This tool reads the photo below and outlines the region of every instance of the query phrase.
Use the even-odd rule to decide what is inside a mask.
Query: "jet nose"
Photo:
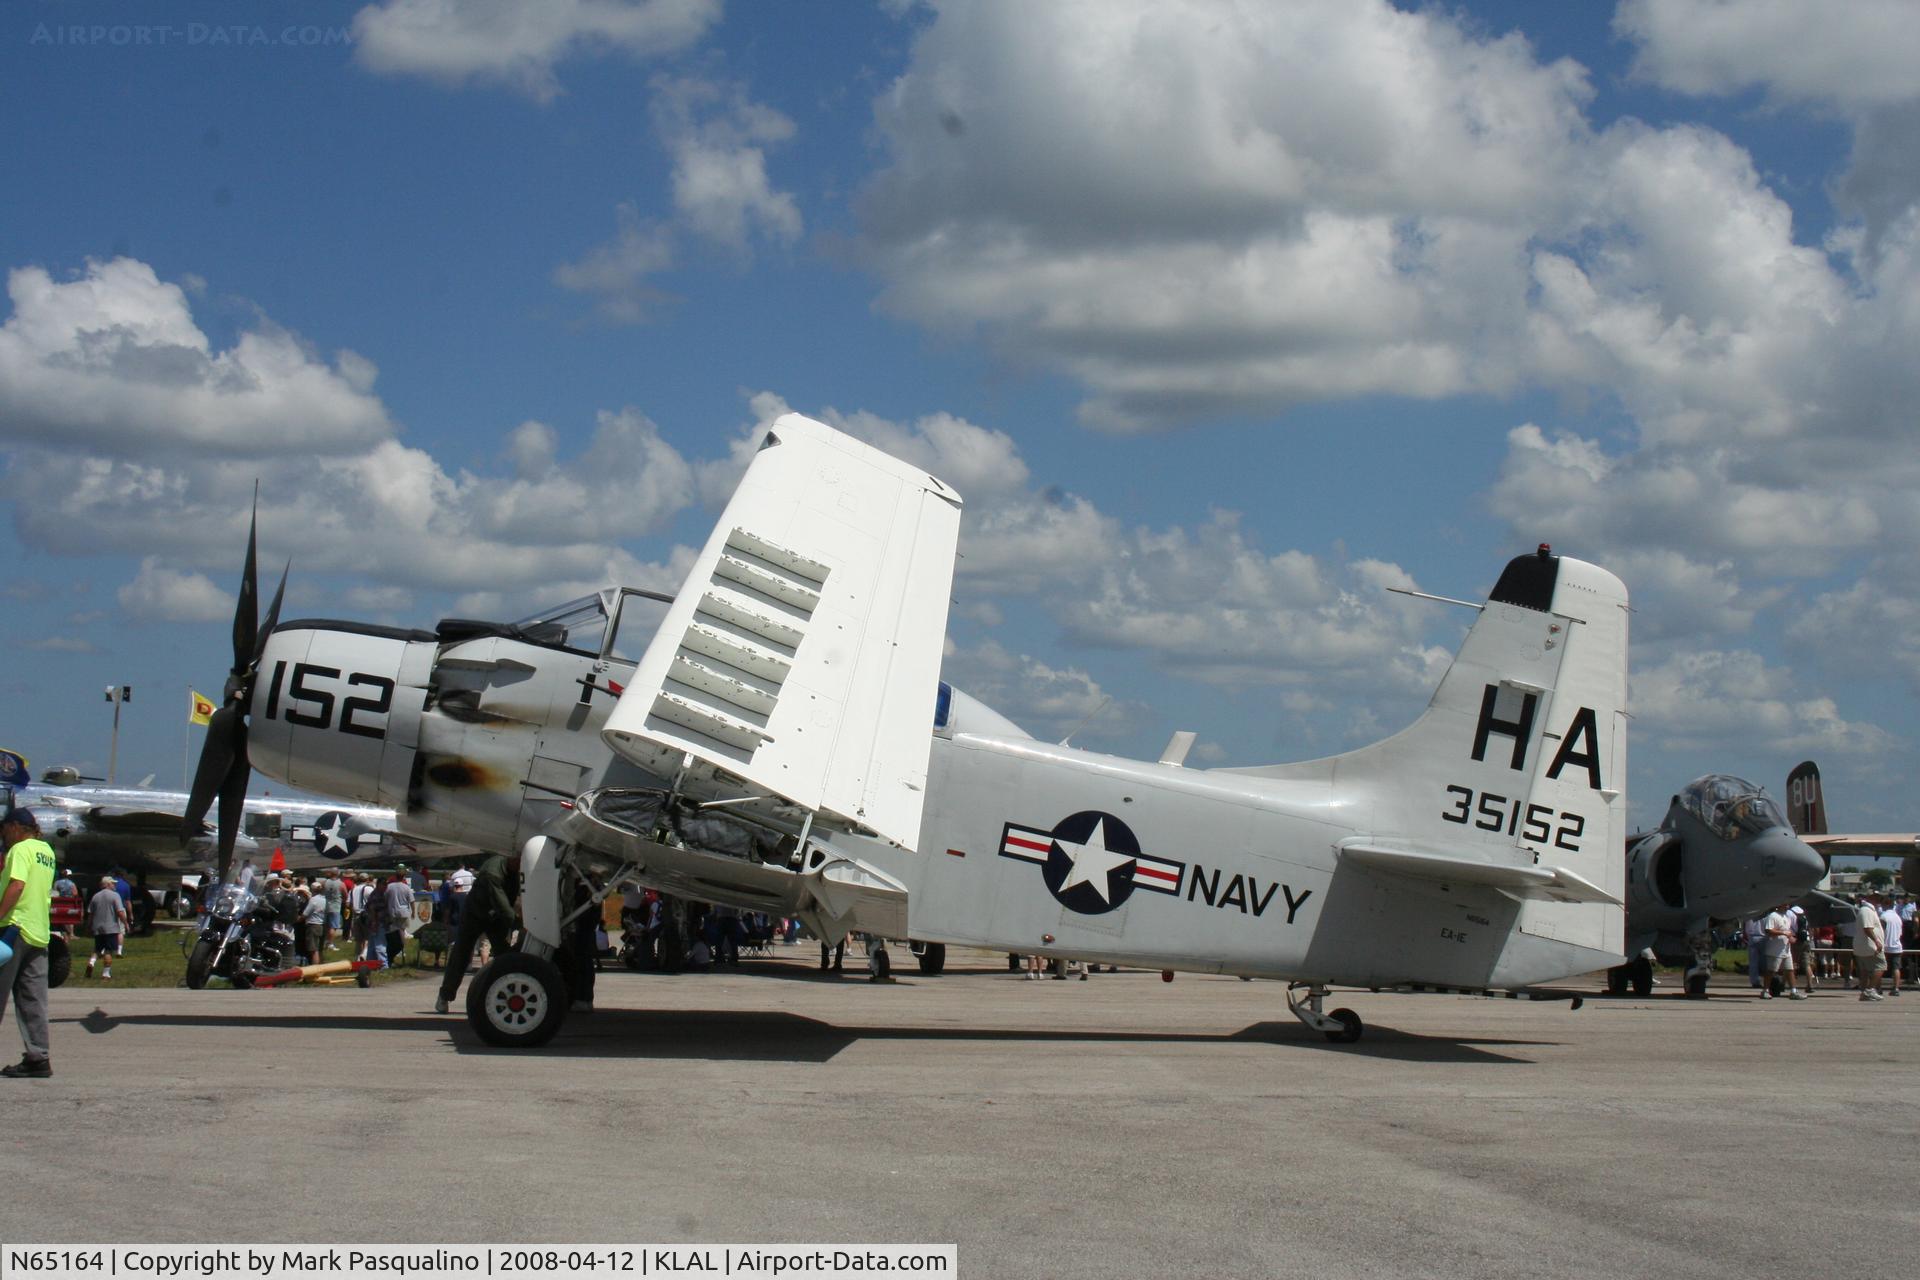
[[[1758,856],[1761,884],[1785,900],[1798,898],[1814,888],[1825,875],[1828,868],[1820,855],[1786,828],[1775,828],[1755,838],[1751,851]]]

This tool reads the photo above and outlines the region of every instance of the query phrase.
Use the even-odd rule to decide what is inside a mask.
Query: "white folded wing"
[[[644,767],[670,773],[682,752],[710,768],[715,778],[739,780],[735,793],[776,795],[834,826],[876,834],[911,848],[918,840],[961,506],[959,495],[937,478],[818,422],[790,413],[775,421],[602,731],[612,748]]]

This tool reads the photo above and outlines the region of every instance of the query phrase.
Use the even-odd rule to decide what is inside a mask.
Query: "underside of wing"
[[[1368,867],[1407,877],[1441,883],[1488,886],[1515,898],[1571,903],[1596,903],[1621,906],[1620,899],[1565,867],[1506,865],[1477,859],[1349,841],[1340,845],[1340,858]]]
[[[907,846],[917,842],[960,514],[960,498],[940,479],[799,414],[775,421],[602,731],[612,749],[654,774],[676,779],[680,795],[743,805],[741,813],[803,813],[824,826],[875,834]]]
[[[1800,836],[1801,841],[1828,858],[1839,856],[1872,857],[1908,857],[1920,852],[1920,837],[1913,833],[1888,833],[1884,834],[1808,834]]]

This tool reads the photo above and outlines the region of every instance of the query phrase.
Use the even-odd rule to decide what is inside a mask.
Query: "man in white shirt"
[[[1761,999],[1772,999],[1772,983],[1776,976],[1783,986],[1783,994],[1790,999],[1806,999],[1806,994],[1795,987],[1792,957],[1792,946],[1795,922],[1786,904],[1782,904],[1762,920],[1763,943]]]
[[[1883,903],[1879,914],[1883,937],[1887,976],[1890,988],[1889,994],[1896,997],[1900,995],[1901,972],[1904,956],[1903,922],[1892,900],[1889,896]]]
[[[1878,974],[1884,963],[1883,931],[1878,910],[1871,895],[1861,895],[1857,900],[1856,910],[1857,926],[1854,935],[1854,961],[1862,1001],[1880,1001],[1882,997],[1878,991]]]

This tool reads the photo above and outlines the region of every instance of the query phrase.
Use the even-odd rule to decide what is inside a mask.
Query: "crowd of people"
[[[1801,906],[1783,904],[1772,912],[1743,922],[1738,935],[1748,952],[1749,984],[1761,990],[1761,998],[1805,999],[1821,983],[1837,984],[1843,989],[1857,991],[1860,1001],[1872,1002],[1900,994],[1904,985],[1910,987],[1920,978],[1920,911],[1911,897],[1882,891],[1861,893],[1837,920],[1817,923]]]

